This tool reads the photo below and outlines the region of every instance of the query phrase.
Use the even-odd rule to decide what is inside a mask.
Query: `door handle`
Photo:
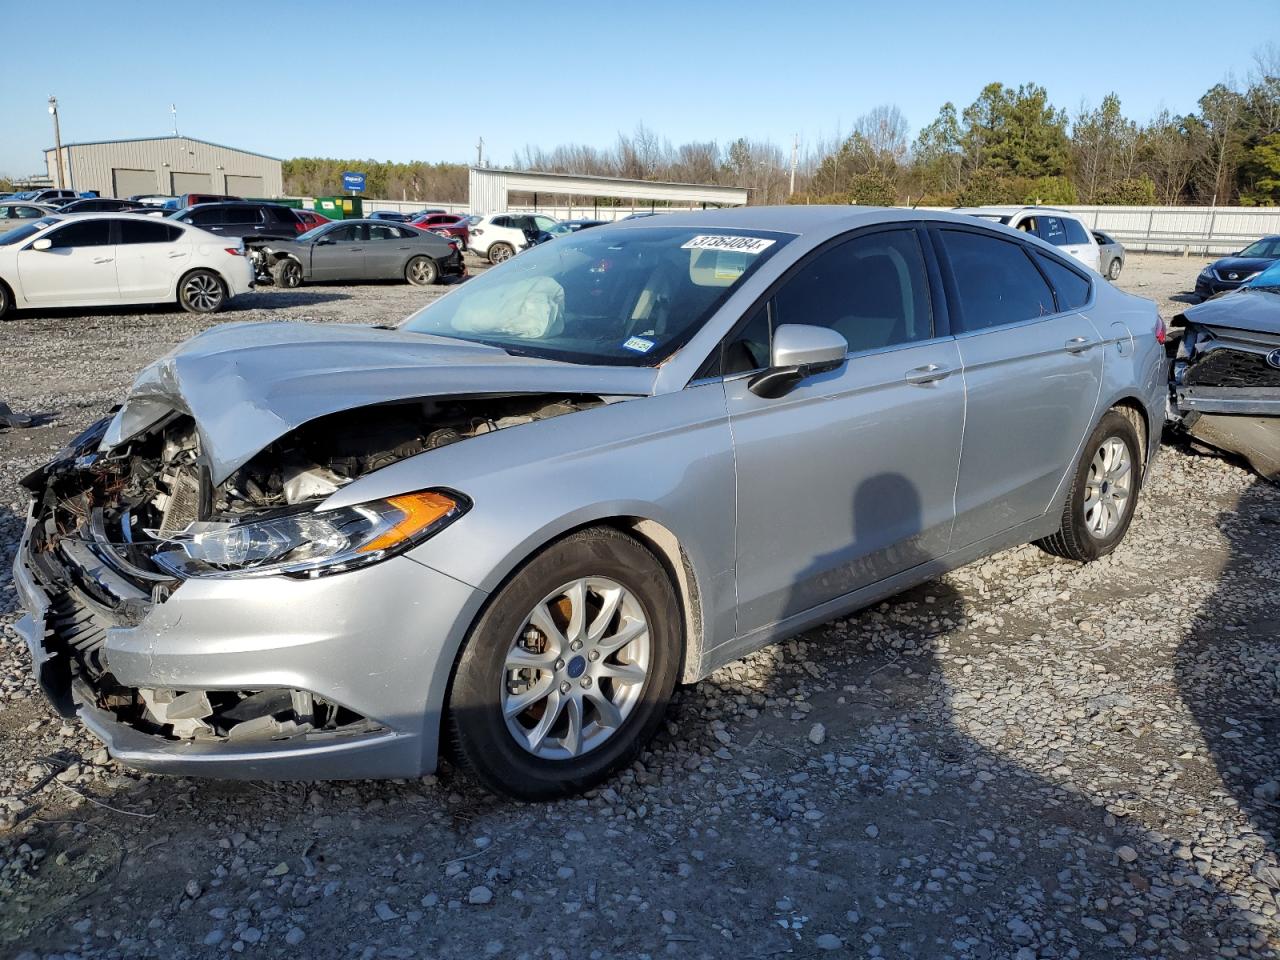
[[[171,259],[181,258],[185,257],[187,254],[183,252],[171,252],[167,257]]]
[[[357,247],[351,247],[353,248],[349,248],[349,252],[362,252],[363,248]]]
[[[93,264],[102,264],[112,262],[114,258],[106,257],[98,257],[93,259]]]
[[[1082,336],[1077,336],[1066,341],[1065,345],[1066,351],[1075,354],[1086,352],[1094,346],[1096,342],[1090,338]]]
[[[907,372],[904,379],[908,384],[917,385],[925,385],[942,380],[949,376],[952,372],[950,368],[936,363],[931,363],[915,368]]]

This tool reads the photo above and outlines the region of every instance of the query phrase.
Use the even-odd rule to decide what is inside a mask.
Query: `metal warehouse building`
[[[125,197],[142,194],[214,193],[259,198],[280,197],[283,192],[281,159],[183,136],[63,144],[61,150],[61,184],[80,192],[96,191],[103,196]],[[58,151],[51,147],[44,151],[51,182],[59,184]]]

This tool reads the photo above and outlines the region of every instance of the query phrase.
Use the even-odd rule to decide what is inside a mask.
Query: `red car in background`
[[[469,247],[469,222],[467,216],[462,214],[453,214],[435,211],[427,211],[411,219],[410,225],[422,230],[439,233],[460,240],[463,251]]]
[[[302,225],[300,233],[310,230],[327,223],[331,222],[329,218],[310,210],[295,209],[295,213]]]

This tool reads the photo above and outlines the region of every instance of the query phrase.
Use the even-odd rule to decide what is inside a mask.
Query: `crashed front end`
[[[1189,310],[1172,368],[1171,415],[1185,433],[1201,443],[1244,458],[1258,474],[1280,483],[1280,332],[1233,327],[1242,317],[1219,309],[1211,316],[1197,321]]]
[[[117,447],[106,444],[112,420],[96,423],[23,483],[35,497],[14,567],[21,602],[29,613],[18,622],[45,694],[64,716],[78,715],[119,760],[150,770],[241,778],[332,778],[417,776],[434,761],[434,732],[424,738],[429,673],[444,642],[469,623],[484,594],[402,554],[469,510],[467,498],[457,491],[425,490],[340,509],[323,509],[324,498],[378,468],[468,438],[599,404],[599,398],[523,396],[390,404],[329,415],[285,434],[216,484],[192,417],[175,410]]]

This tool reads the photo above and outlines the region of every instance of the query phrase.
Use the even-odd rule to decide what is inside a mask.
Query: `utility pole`
[[[56,184],[59,189],[64,188],[63,160],[60,136],[60,129],[57,100],[55,96],[50,95],[48,99],[49,106],[48,111],[52,117],[53,121],[55,141],[56,173]]]
[[[173,137],[178,137],[179,134],[178,127],[176,105],[171,102],[170,109],[172,121],[173,133]]]
[[[790,177],[789,196],[794,195],[795,187],[795,180],[798,161],[798,134],[795,134],[793,140],[793,148],[791,160]]]
[[[477,145],[477,158],[476,167],[483,167],[483,150],[484,142],[483,137],[479,137]]]

